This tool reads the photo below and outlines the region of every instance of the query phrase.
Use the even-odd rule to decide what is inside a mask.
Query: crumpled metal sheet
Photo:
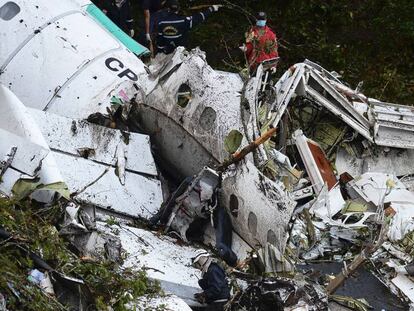
[[[38,156],[37,163],[42,165],[37,167],[41,183],[46,184],[51,184],[64,181],[60,173],[56,163],[44,138],[37,124],[27,109],[19,99],[8,89],[2,85],[0,85],[0,116],[0,127],[9,132],[20,137],[16,142],[20,141],[22,148],[25,140],[30,143],[26,145],[30,150],[18,150],[23,153],[22,156],[25,161],[31,155],[26,152],[36,152],[32,156],[34,161]],[[7,170],[3,178],[5,183],[1,185],[4,191],[9,195],[15,181],[22,177],[28,177],[18,171]],[[36,197],[39,201],[48,202],[52,199],[53,193],[48,193],[44,192]],[[9,149],[10,144],[6,144],[1,147],[7,148],[2,153],[11,151]],[[27,170],[29,174],[33,174],[34,170],[30,169],[30,165],[23,172]],[[39,157],[39,151],[45,155],[41,160]],[[33,150],[33,145],[39,146],[38,150]],[[15,163],[19,168],[19,162]],[[20,156],[15,159],[18,161]]]
[[[281,182],[271,180],[262,174],[250,161],[237,165],[235,170],[226,172],[223,176],[223,204],[228,207],[234,229],[250,246],[254,248],[258,245],[264,245],[268,242],[275,245],[283,254],[287,236],[287,226],[296,203],[289,195]],[[232,195],[235,196],[238,202],[238,211],[236,217],[234,211],[232,215],[230,199]]]
[[[230,306],[230,310],[274,310],[276,311],[291,310],[328,311],[328,300],[327,296],[319,286],[315,285],[311,285],[304,280],[276,277],[267,277],[255,282],[251,282],[247,288],[234,297]]]
[[[372,154],[366,155],[360,158],[349,154],[344,148],[340,148],[336,154],[335,166],[339,175],[346,172],[355,178],[367,172],[388,173],[397,176],[403,176],[409,174],[414,174],[414,167],[412,164],[414,160],[414,150],[408,149],[379,149],[376,154]]]
[[[11,167],[30,176],[35,177],[42,165],[42,160],[49,154],[49,150],[39,145],[32,142],[28,139],[12,133],[6,130],[0,129],[0,159],[6,159],[11,154],[12,148],[16,148],[16,151],[12,159],[12,163]]]
[[[107,209],[118,213],[135,217],[148,219],[156,213],[162,204],[163,199],[162,195],[161,184],[159,180],[130,172],[126,172],[125,185],[120,184],[114,167],[109,167],[80,157],[75,157],[62,153],[56,152],[52,152],[60,169],[61,173],[71,192],[78,192],[86,187],[85,190],[76,195],[76,199],[86,203],[95,205],[103,209]],[[107,171],[101,178],[100,176],[107,170]],[[93,181],[97,181],[91,185],[90,185]]]
[[[155,87],[146,97],[144,102],[139,106],[138,117],[146,130],[153,134],[154,142],[158,145],[160,155],[162,155],[169,167],[173,167],[183,176],[191,176],[197,174],[203,167],[223,161],[228,155],[224,147],[225,137],[234,129],[244,134],[240,105],[243,87],[243,82],[239,75],[230,73],[213,70],[205,60],[205,56],[198,48],[186,53],[179,47],[172,58],[168,57],[163,65],[168,73],[159,78]],[[186,84],[191,90],[191,98],[185,109],[177,104],[179,87]],[[159,63],[156,68],[150,65],[150,70],[158,70]]]
[[[192,246],[179,244],[176,239],[167,236],[163,236],[150,231],[121,224],[115,225],[109,225],[103,222],[97,222],[98,229],[110,234],[112,230],[116,230],[121,241],[122,247],[128,255],[126,258],[122,267],[136,269],[144,269],[150,278],[158,280],[161,286],[166,292],[174,294],[181,298],[190,306],[200,306],[193,296],[193,294],[200,291],[198,280],[201,276],[201,271],[191,266],[192,259],[196,254],[198,249]]]
[[[68,118],[34,109],[30,109],[31,114],[38,124],[47,142],[51,149],[76,156],[83,156],[95,162],[107,165],[114,165],[114,159],[118,152],[124,153],[125,165],[125,170],[136,173],[142,173],[148,175],[157,176],[157,172],[152,154],[149,136],[137,133],[126,132],[101,126],[82,120]],[[91,151],[86,155],[80,154],[80,149],[87,149]]]

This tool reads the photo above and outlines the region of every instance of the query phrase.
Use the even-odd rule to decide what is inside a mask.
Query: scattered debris
[[[63,310],[68,306],[81,311],[93,305],[97,309],[169,308],[179,310],[205,306],[208,296],[200,293],[198,278],[206,275],[190,265],[200,245],[215,254],[207,262],[231,279],[231,298],[225,302],[228,310],[328,310],[330,301],[358,310],[369,310],[372,300],[334,294],[365,262],[371,266],[372,273],[413,309],[414,171],[412,164],[414,153],[414,109],[369,98],[340,81],[335,74],[308,60],[294,65],[274,82],[265,64],[258,65],[255,77],[243,78],[237,74],[212,70],[201,50],[186,51],[179,46],[172,55],[158,55],[147,68],[96,21],[98,11],[90,16],[88,0],[82,8],[77,2],[63,1],[61,6],[51,6],[44,0],[40,0],[34,19],[23,5],[19,17],[6,23],[5,49],[0,51],[0,83],[11,87],[0,86],[0,249],[0,310],[24,308],[27,301],[34,301],[40,310]],[[335,276],[315,276],[298,270],[298,265],[318,261],[342,262],[343,270]],[[33,49],[53,51],[46,63]],[[227,283],[217,293],[228,299]],[[158,168],[173,178],[167,183]],[[42,78],[35,80],[42,69]]]

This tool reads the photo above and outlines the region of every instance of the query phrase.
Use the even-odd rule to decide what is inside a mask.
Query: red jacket
[[[253,26],[246,35],[246,54],[249,65],[250,68],[254,70],[262,61],[273,58],[278,57],[278,51],[277,39],[275,33],[267,26],[263,27]]]

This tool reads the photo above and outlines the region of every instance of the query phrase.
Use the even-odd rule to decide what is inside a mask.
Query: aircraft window
[[[182,84],[179,88],[178,90],[177,97],[177,103],[180,107],[185,108],[188,104],[190,101],[192,97],[192,92],[190,87],[186,84]]]
[[[8,21],[12,19],[20,12],[20,7],[14,2],[10,1],[6,3],[1,7],[0,8],[0,18],[6,21]]]
[[[200,125],[203,130],[207,131],[211,129],[216,119],[216,114],[215,110],[210,107],[206,107],[203,111],[199,120]]]
[[[276,246],[277,240],[276,235],[273,230],[268,230],[267,235],[267,242],[275,246]]]
[[[238,214],[239,204],[237,196],[233,194],[231,194],[230,199],[230,204],[229,202],[230,208],[230,212],[233,217],[237,218]]]
[[[257,216],[252,212],[250,212],[248,218],[248,228],[251,234],[255,236],[257,232]]]

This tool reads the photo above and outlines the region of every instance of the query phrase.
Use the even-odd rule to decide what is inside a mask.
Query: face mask
[[[260,27],[264,27],[266,24],[266,20],[257,20],[256,25]]]

